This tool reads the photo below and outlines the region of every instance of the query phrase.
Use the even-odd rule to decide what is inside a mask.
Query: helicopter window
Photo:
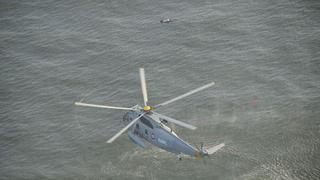
[[[164,119],[161,119],[161,122],[164,123],[168,123],[168,121]]]
[[[151,122],[142,116],[140,119],[141,119],[141,122],[152,129],[153,129],[153,126]]]

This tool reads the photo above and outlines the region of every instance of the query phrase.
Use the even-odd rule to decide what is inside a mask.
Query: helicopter
[[[211,155],[223,147],[226,144],[222,143],[210,148],[204,148],[202,142],[200,147],[191,145],[179,137],[171,128],[166,125],[169,122],[194,131],[197,127],[194,126],[167,116],[154,111],[155,110],[198,92],[213,86],[216,83],[212,82],[181,95],[156,105],[152,106],[148,103],[148,99],[144,68],[142,66],[139,70],[140,80],[143,98],[143,107],[136,105],[130,108],[126,107],[110,106],[79,102],[75,102],[75,106],[80,106],[89,107],[123,110],[127,111],[124,115],[123,120],[131,122],[122,129],[107,141],[107,143],[112,143],[124,133],[127,131],[127,134],[133,143],[143,148],[147,148],[147,142],[164,150],[178,155],[179,160],[181,160],[183,154],[198,159]]]

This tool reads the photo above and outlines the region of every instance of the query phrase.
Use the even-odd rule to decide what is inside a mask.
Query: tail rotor
[[[197,160],[198,159],[199,159],[203,157],[208,157],[216,152],[225,146],[225,144],[223,143],[220,144],[209,148],[205,148],[202,141],[201,143],[200,141],[200,146],[196,145],[195,146],[198,151],[197,152],[195,156]]]

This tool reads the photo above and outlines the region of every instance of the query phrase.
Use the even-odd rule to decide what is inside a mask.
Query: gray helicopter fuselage
[[[146,146],[145,141],[146,141],[160,148],[173,153],[178,154],[182,153],[190,156],[194,156],[198,153],[197,149],[192,146],[178,137],[176,133],[170,128],[164,124],[165,120],[160,118],[154,114],[150,112],[142,116],[136,123],[132,125],[130,129],[128,129],[128,135],[131,140],[140,147],[145,148]],[[130,121],[138,117],[138,116],[144,112],[136,111],[129,111],[124,115],[123,120]]]

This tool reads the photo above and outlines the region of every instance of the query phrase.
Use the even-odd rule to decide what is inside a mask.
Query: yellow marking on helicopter
[[[143,110],[146,111],[150,111],[152,108],[149,106],[144,106]]]

